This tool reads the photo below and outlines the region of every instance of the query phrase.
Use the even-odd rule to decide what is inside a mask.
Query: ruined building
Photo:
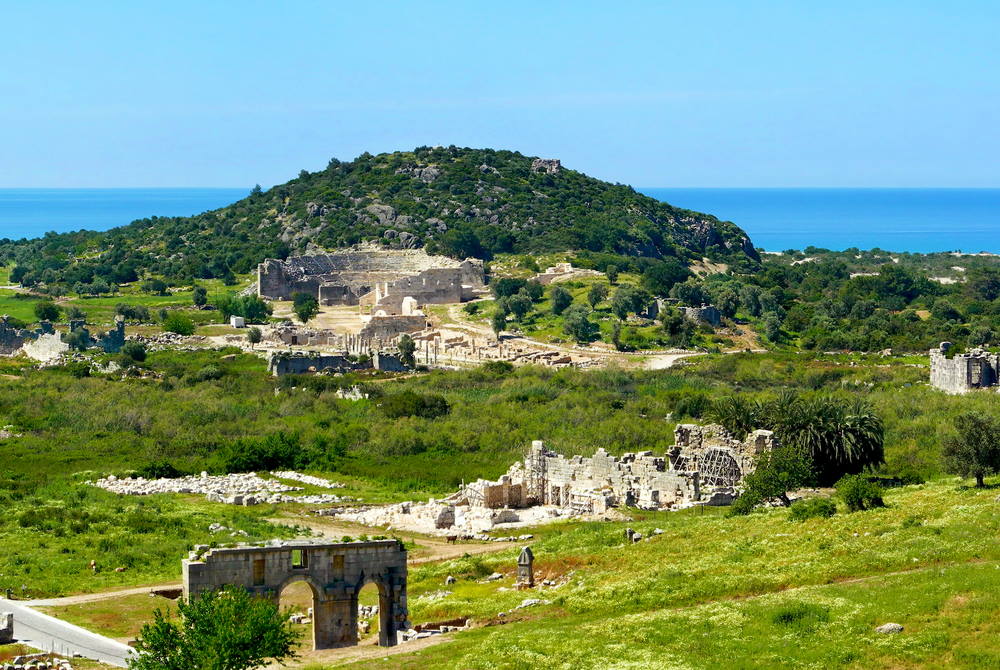
[[[976,348],[966,353],[956,354],[950,358],[946,355],[953,344],[949,342],[941,342],[938,348],[930,349],[930,379],[931,385],[947,392],[957,394],[979,389],[997,386],[1000,375],[1000,354],[995,354]]]
[[[258,266],[258,292],[261,297],[273,299],[288,299],[295,293],[301,292],[316,296],[322,305],[362,305],[387,314],[404,314],[404,298],[412,298],[418,305],[456,303],[471,299],[485,288],[483,264],[479,259],[457,260],[441,256],[430,256],[422,250],[386,250],[379,248],[358,248],[322,255],[290,257],[286,260],[267,259]]]
[[[679,424],[675,430],[675,445],[665,456],[656,456],[651,452],[628,453],[619,458],[600,449],[591,457],[575,456],[569,457],[547,450],[541,441],[533,442],[525,461],[512,466],[508,473],[496,481],[478,480],[447,500],[452,503],[496,509],[549,505],[568,508],[580,513],[603,513],[609,508],[623,505],[651,509],[669,508],[692,503],[727,504],[736,496],[735,489],[754,468],[758,455],[775,447],[775,438],[770,431],[756,430],[740,442],[719,425]]]

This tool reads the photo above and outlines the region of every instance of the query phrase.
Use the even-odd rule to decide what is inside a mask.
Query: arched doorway
[[[734,486],[739,483],[742,473],[738,463],[732,454],[727,450],[715,448],[709,448],[698,462],[702,484],[713,486]]]
[[[278,594],[278,601],[279,609],[291,620],[293,629],[300,631],[302,635],[301,640],[303,649],[316,649],[316,636],[315,631],[317,612],[317,594],[315,589],[306,578],[292,578],[283,585]]]
[[[362,586],[358,593],[357,604],[358,640],[360,644],[371,644],[376,643],[381,629],[380,625],[381,603],[380,593],[376,584],[371,581]]]

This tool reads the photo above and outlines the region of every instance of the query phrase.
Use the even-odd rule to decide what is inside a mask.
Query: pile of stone
[[[379,609],[379,605],[358,605],[358,619],[367,619],[373,617],[378,614]]]
[[[119,479],[113,475],[88,483],[121,495],[149,495],[165,493],[203,494],[209,501],[245,506],[260,504],[297,503],[314,505],[321,504],[331,504],[353,500],[331,494],[322,494],[303,496],[291,496],[286,494],[293,491],[302,491],[301,487],[291,486],[272,479],[264,479],[253,473],[237,473],[219,476],[212,476],[203,471],[200,476],[190,476],[171,479],[167,478],[148,480],[140,477],[133,479],[127,478]]]
[[[312,620],[309,615],[304,614],[300,613],[294,613],[289,616],[289,622],[295,624],[308,624],[312,622]]]
[[[12,661],[0,665],[0,670],[72,670],[72,666],[69,660],[62,658],[54,657],[50,654],[46,653],[36,653],[38,654],[24,655],[15,657]]]
[[[326,479],[300,473],[293,471],[272,471],[271,475],[278,478],[291,480],[314,486],[331,489],[344,488],[345,484],[331,481]]]

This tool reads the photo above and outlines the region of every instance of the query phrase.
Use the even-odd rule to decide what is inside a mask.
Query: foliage
[[[149,322],[151,318],[149,310],[145,305],[135,305],[127,303],[118,303],[115,307],[115,313],[128,320],[144,322]]]
[[[155,611],[153,622],[143,627],[135,646],[138,653],[129,659],[128,667],[132,670],[246,670],[260,667],[271,661],[279,662],[292,658],[300,636],[274,602],[253,596],[243,588],[227,587],[218,591],[207,591],[186,602],[182,599],[177,603],[177,615],[173,618],[169,612]]]
[[[229,295],[218,300],[217,308],[221,313],[224,321],[228,321],[232,315],[243,316],[248,323],[263,323],[272,313],[271,305],[259,297],[254,295],[247,296]]]
[[[252,347],[261,342],[262,338],[262,332],[260,328],[256,326],[251,326],[247,331],[247,339],[251,346]]]
[[[155,278],[142,283],[142,289],[144,292],[162,296],[168,295],[168,284],[160,278]]]
[[[601,283],[596,283],[591,285],[591,288],[589,289],[587,298],[589,303],[593,309],[607,298],[608,294],[608,285]]]
[[[184,476],[186,473],[178,469],[171,463],[163,458],[159,460],[153,461],[136,470],[136,475],[145,479],[178,478]]]
[[[828,498],[808,498],[810,499],[799,500],[793,503],[790,508],[789,515],[789,520],[800,521],[804,521],[813,518],[828,518],[834,516],[837,510],[836,503],[832,500]]]
[[[240,440],[231,445],[225,459],[225,471],[231,473],[266,471],[284,468],[295,467],[301,452],[301,445],[298,436],[278,431],[262,438]]]
[[[56,321],[59,317],[62,311],[60,307],[50,301],[44,300],[35,304],[34,309],[34,313],[38,321]]]
[[[991,416],[980,412],[965,412],[954,418],[955,432],[946,439],[943,450],[944,468],[948,472],[965,477],[975,477],[976,487],[984,487],[984,476],[1000,472],[1000,423]]]
[[[521,278],[503,277],[490,282],[490,287],[491,291],[496,299],[507,298],[516,294],[526,287],[527,281]]]
[[[590,320],[588,311],[586,307],[582,305],[575,305],[565,311],[563,325],[564,331],[580,344],[585,344],[591,342],[597,334],[598,330],[597,324]]]
[[[573,297],[571,293],[562,286],[554,285],[550,291],[550,298],[552,305],[552,310],[553,314],[560,315],[573,303]]]
[[[877,483],[869,480],[861,475],[847,475],[836,483],[837,494],[843,500],[849,511],[853,512],[876,508],[884,507],[882,487]]]
[[[412,391],[405,391],[384,396],[381,403],[381,410],[390,418],[397,418],[407,416],[414,416],[429,419],[433,419],[447,414],[450,410],[449,404],[444,397],[436,394],[419,394]]]
[[[416,348],[416,344],[413,339],[409,334],[403,334],[398,341],[398,348],[401,362],[408,367],[414,367],[415,363],[414,355]]]
[[[186,315],[178,311],[170,311],[167,315],[162,324],[164,330],[170,332],[182,335],[193,335],[195,327],[192,320]]]
[[[121,349],[121,353],[133,361],[138,362],[142,362],[146,360],[147,354],[146,347],[142,342],[136,341],[129,341],[124,344]]]
[[[319,306],[317,298],[310,294],[299,292],[292,295],[293,305],[293,311],[302,323],[306,323],[319,313]]]
[[[206,305],[208,298],[207,289],[203,286],[195,286],[192,291],[192,303],[196,306],[200,307]]]
[[[742,493],[731,508],[731,513],[735,515],[747,514],[754,508],[769,500],[778,500],[784,507],[792,504],[786,493],[810,484],[814,477],[812,462],[806,450],[799,446],[789,445],[779,445],[774,449],[759,456],[755,470],[745,477]]]
[[[802,396],[787,392],[764,402],[735,397],[720,398],[713,406],[711,413],[714,419],[735,435],[741,436],[756,428],[772,430],[782,444],[803,448],[811,457],[818,483],[824,486],[830,485],[845,474],[854,474],[883,462],[884,427],[881,419],[868,404],[859,399],[847,401],[831,396]]]

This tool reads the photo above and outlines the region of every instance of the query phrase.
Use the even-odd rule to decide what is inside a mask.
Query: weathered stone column
[[[326,649],[354,645],[358,642],[357,629],[357,599],[350,597],[336,598],[316,599],[314,615],[314,643],[315,649]]]

